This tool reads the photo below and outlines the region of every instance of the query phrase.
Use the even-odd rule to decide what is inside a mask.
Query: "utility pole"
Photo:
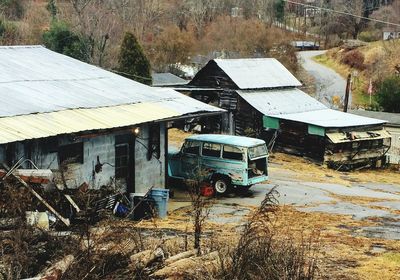
[[[348,74],[346,86],[346,90],[345,94],[344,105],[343,112],[347,112],[348,111],[349,97],[350,93],[351,79],[351,74]]]

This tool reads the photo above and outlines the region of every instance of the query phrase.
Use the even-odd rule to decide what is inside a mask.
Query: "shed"
[[[384,125],[385,129],[390,133],[391,137],[391,146],[387,154],[388,158],[388,162],[392,164],[400,164],[400,113],[395,113],[383,112],[363,110],[351,110],[350,112],[356,115],[368,117],[381,119],[387,121]]]
[[[93,188],[98,188],[104,185],[113,185],[131,192],[146,192],[151,186],[165,187],[168,129],[168,122],[181,118],[207,116],[223,113],[223,110],[203,103],[170,89],[158,89],[147,86],[105,70],[57,53],[40,46],[0,46],[0,94],[3,104],[0,110],[0,162],[11,166],[21,158],[29,159],[40,168],[50,168],[60,173],[60,180],[70,188],[77,187],[86,182]],[[24,168],[32,168],[31,163],[25,163]]]
[[[298,88],[302,85],[278,60],[271,58],[251,59],[216,59],[211,61],[199,71],[185,89],[190,91],[191,96],[206,103],[216,105],[227,110],[229,114],[227,118],[223,120],[223,127],[226,132],[239,135],[246,135],[263,138],[272,146],[287,152],[309,157],[318,162],[327,163],[333,166],[353,166],[373,163],[383,157],[390,145],[390,137],[383,128],[385,121],[377,119],[358,116],[330,109]]]
[[[177,76],[171,73],[152,73],[152,86],[155,87],[165,87],[178,86],[185,85],[189,82],[188,81]]]

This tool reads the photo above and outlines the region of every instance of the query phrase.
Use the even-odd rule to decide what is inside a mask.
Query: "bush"
[[[377,41],[381,39],[381,33],[376,31],[363,31],[358,35],[358,39],[365,42],[370,42]]]
[[[16,25],[8,21],[0,19],[0,44],[3,45],[11,45],[16,44],[16,41],[20,38],[19,34],[18,29]]]
[[[399,113],[400,111],[400,77],[396,76],[392,76],[385,79],[378,85],[376,95],[376,99],[378,103],[384,110],[388,112]]]
[[[43,39],[45,46],[52,50],[57,52],[63,54],[67,55],[85,62],[88,62],[90,58],[90,45],[87,39],[77,34],[70,30],[69,26],[65,23],[61,21],[53,21],[51,25],[50,29],[43,34]]]
[[[366,68],[364,64],[365,57],[364,56],[359,50],[355,49],[355,50],[348,51],[348,52],[344,54],[343,58],[341,60],[342,63],[347,65],[351,67],[359,70],[363,70]]]
[[[11,19],[21,19],[23,16],[25,11],[24,2],[23,0],[0,0],[0,14],[3,14],[6,18]]]

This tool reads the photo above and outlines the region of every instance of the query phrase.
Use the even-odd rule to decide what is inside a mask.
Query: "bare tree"
[[[366,27],[366,23],[367,23],[365,19],[360,18],[368,15],[365,7],[364,0],[340,0],[336,2],[335,9],[342,12],[348,13],[348,15],[337,15],[336,20],[341,23],[346,27],[347,32],[351,35],[353,39],[357,39],[358,34],[362,31],[362,29]]]

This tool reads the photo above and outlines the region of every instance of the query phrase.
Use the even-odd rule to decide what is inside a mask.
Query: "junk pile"
[[[126,194],[106,186],[98,190],[91,190],[86,183],[75,189],[68,189],[64,183],[57,183],[57,175],[52,170],[36,168],[35,164],[29,160],[20,160],[13,167],[3,166],[0,170],[0,279],[60,279],[66,275],[71,275],[64,279],[98,279],[98,277],[90,277],[80,274],[76,271],[86,271],[87,274],[100,276],[96,271],[113,271],[120,268],[127,268],[131,254],[133,260],[140,259],[143,268],[164,256],[164,251],[156,250],[153,255],[144,247],[142,238],[134,234],[134,239],[129,232],[134,231],[136,221],[156,217],[165,218],[167,214],[168,190],[152,188],[145,194],[133,194],[128,198]],[[109,224],[122,221],[131,222],[129,231],[125,229],[118,233]],[[103,222],[108,225],[101,233],[92,230],[96,225]],[[128,246],[120,249],[125,253],[112,248],[120,243]],[[35,169],[27,169],[19,168],[27,162]],[[82,265],[93,266],[99,266],[88,271]],[[132,268],[128,273],[132,276]],[[124,243],[121,238],[127,238]]]

